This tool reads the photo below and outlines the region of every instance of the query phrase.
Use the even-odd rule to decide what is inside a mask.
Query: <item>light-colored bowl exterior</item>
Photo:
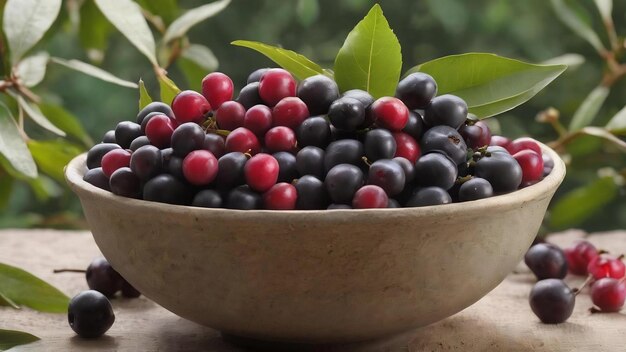
[[[109,261],[127,280],[149,298],[182,317],[231,334],[260,339],[316,343],[334,343],[375,339],[427,325],[454,314],[474,303],[498,285],[520,260],[536,235],[550,200],[565,175],[565,166],[555,152],[542,146],[555,162],[554,170],[541,182],[513,193],[471,202],[418,208],[316,211],[246,211],[175,206],[119,197],[84,182],[85,154],[76,158],[66,168],[67,181],[80,200],[98,246]]]

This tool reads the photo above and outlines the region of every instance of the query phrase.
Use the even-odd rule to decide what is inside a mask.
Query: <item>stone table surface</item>
[[[557,325],[545,325],[540,323],[530,310],[527,300],[534,278],[525,265],[521,265],[500,285],[474,305],[447,319],[410,333],[403,344],[370,346],[366,350],[385,351],[626,351],[626,312],[606,314],[591,314],[588,309],[592,306],[587,289],[579,295],[574,313],[566,323]],[[106,335],[99,339],[89,340],[78,338],[68,326],[66,315],[40,313],[27,309],[15,310],[0,306],[0,328],[26,331],[41,337],[40,341],[14,348],[10,351],[190,351],[239,352],[247,350],[230,344],[223,340],[219,332],[180,318],[142,296],[138,299],[112,299],[117,321]],[[79,232],[44,230],[1,230],[0,235],[0,262],[20,267],[51,283],[71,297],[87,288],[83,275],[74,273],[53,274],[51,270],[62,268],[85,268],[92,259],[100,254],[89,232]],[[579,230],[551,235],[549,241],[566,246],[583,235],[599,247],[617,254],[626,253],[626,231],[617,231],[587,235]],[[582,278],[569,276],[565,280],[574,288],[582,283]],[[365,349],[353,346],[331,350],[349,351]],[[318,348],[324,352],[332,349]]]

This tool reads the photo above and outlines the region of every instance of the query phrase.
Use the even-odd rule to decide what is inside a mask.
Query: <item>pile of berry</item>
[[[622,260],[624,256],[616,257],[610,256],[604,251],[598,251],[594,245],[587,241],[582,240],[563,250],[555,245],[547,243],[540,243],[531,247],[525,255],[525,262],[539,280],[532,289],[529,299],[531,308],[542,322],[554,324],[566,321],[572,314],[575,303],[575,298],[587,284],[591,283],[591,298],[595,307],[591,308],[591,312],[617,312],[624,306],[626,298],[626,266]],[[569,269],[570,274],[588,276],[582,288],[572,289],[562,280],[566,275]]]
[[[232,80],[222,73],[211,73],[202,80],[202,94],[190,90],[179,93],[169,105],[155,101],[140,111],[135,122],[123,121],[105,135],[103,141],[88,152],[86,182],[119,195],[166,203],[216,208],[290,210],[414,207],[475,200],[513,191],[536,182],[552,170],[553,163],[543,155],[538,144],[527,137],[512,141],[500,136],[493,136],[485,123],[468,119],[468,107],[461,98],[448,94],[436,96],[437,84],[430,75],[413,72],[397,85],[396,96],[376,99],[363,90],[350,90],[340,94],[337,84],[332,79],[322,75],[311,76],[298,83],[288,71],[275,68],[254,70],[236,99],[232,100],[234,88]]]

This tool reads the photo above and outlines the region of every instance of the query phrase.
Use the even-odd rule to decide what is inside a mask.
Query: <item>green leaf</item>
[[[616,113],[607,124],[605,128],[613,133],[622,134],[626,134],[626,105],[621,110]]]
[[[626,142],[612,134],[611,132],[604,128],[598,127],[588,126],[590,127],[585,127],[581,129],[581,133],[585,135],[593,136],[604,139],[611,142],[617,146],[623,151],[626,151]]]
[[[86,74],[104,81],[128,88],[138,88],[137,84],[133,82],[127,81],[119,78],[108,72],[97,67],[83,62],[75,59],[67,60],[60,58],[53,57],[51,61],[55,63],[66,67],[82,73]]]
[[[30,152],[28,149],[17,124],[8,108],[3,104],[0,103],[0,152],[7,160],[15,170],[27,177],[32,178],[37,177],[37,168]]]
[[[16,346],[27,344],[37,341],[39,338],[35,336],[28,333],[19,331],[11,330],[0,329],[0,351],[4,351]]]
[[[16,68],[16,73],[25,87],[33,87],[40,83],[44,78],[46,72],[46,68],[49,58],[49,54],[46,52],[40,52],[36,54],[25,58],[19,62]]]
[[[316,21],[319,16],[319,4],[318,0],[299,0],[297,4],[296,11],[300,24],[306,27],[308,27]]]
[[[144,82],[141,78],[139,81],[139,110],[141,110],[142,109],[153,101],[148,92],[146,89]]]
[[[219,13],[229,5],[231,0],[220,0],[191,9],[175,20],[171,24],[166,31],[163,38],[163,42],[167,43],[175,39],[183,37],[191,27]]]
[[[597,115],[608,95],[611,90],[607,87],[600,85],[593,89],[581,104],[574,114],[569,126],[569,131],[574,131],[589,125]]]
[[[164,23],[170,23],[177,17],[179,12],[180,12],[177,4],[177,0],[139,0],[138,2],[143,8],[148,10],[151,13],[160,17],[166,22]]]
[[[36,105],[32,103],[28,102],[20,95],[14,95],[19,105],[30,118],[36,123],[47,130],[60,136],[66,136],[65,132],[60,129],[47,119]]]
[[[159,75],[158,78],[160,89],[161,101],[170,104],[176,95],[181,91],[171,79],[164,75]]]
[[[142,14],[141,9],[134,1],[128,0],[94,0],[96,4],[103,14],[143,55],[145,55],[154,66],[158,66],[156,55],[156,47],[154,38],[146,21]]]
[[[73,144],[61,140],[39,141],[32,140],[28,142],[28,147],[40,170],[44,173],[49,175],[56,180],[60,182],[64,182],[64,168],[73,158],[81,153],[83,149]]]
[[[579,225],[591,217],[614,199],[618,192],[618,187],[615,183],[613,177],[604,177],[598,179],[593,182],[571,191],[560,198],[552,208],[550,215],[550,224],[553,229],[563,229]]]
[[[546,60],[541,63],[543,65],[567,65],[567,71],[575,70],[585,62],[585,57],[579,54],[572,53],[568,53]]]
[[[356,89],[366,90],[376,98],[384,96],[393,96],[399,79],[402,65],[401,48],[397,38],[389,26],[380,6],[376,3],[362,21],[360,21],[348,35],[342,47],[337,54],[334,65],[334,73],[335,79],[341,91]]]
[[[293,51],[281,48],[258,42],[242,40],[237,40],[230,43],[233,45],[250,48],[264,55],[289,72],[297,78],[301,80],[318,74],[325,74],[324,69],[304,56]]]
[[[6,264],[0,263],[0,292],[17,304],[31,308],[42,312],[59,313],[66,313],[69,301],[68,297],[60,291],[46,282],[23,270]]]
[[[201,67],[196,63],[184,57],[180,57],[176,62],[176,64],[179,69],[183,74],[187,82],[189,88],[197,91],[201,91],[201,82],[203,78],[207,75],[207,70]]]
[[[562,73],[566,69],[566,65],[536,65],[487,53],[467,53],[439,58],[411,68],[407,73],[420,72],[429,73],[438,83],[438,94],[451,94],[456,95],[464,99],[468,105],[470,112],[481,118],[490,117],[517,107],[530,99]]]
[[[607,51],[598,36],[589,24],[587,24],[580,14],[567,4],[565,0],[551,0],[551,2],[557,17],[575,33],[582,38],[586,40],[599,52]]]
[[[611,20],[612,14],[613,4],[613,0],[594,0],[595,4],[604,20]]]
[[[80,20],[78,33],[81,44],[86,51],[88,56],[92,62],[101,62],[103,58],[105,49],[107,48],[109,37],[113,30],[113,27],[101,13],[98,9],[93,0],[86,0],[80,8]]]
[[[0,167],[0,211],[6,208],[9,202],[12,192],[12,188],[14,184],[14,178],[9,174],[5,172]]]
[[[41,111],[51,122],[69,135],[74,137],[81,141],[84,145],[88,147],[93,145],[93,141],[86,131],[84,129],[79,119],[74,115],[62,107],[57,105],[45,104],[46,103],[38,105]]]
[[[219,63],[218,60],[212,51],[207,47],[203,45],[196,44],[192,44],[183,50],[182,57],[183,57],[195,63],[195,64],[209,72],[215,71],[218,67]]]
[[[0,306],[9,306],[15,309],[20,309],[20,308],[17,304],[0,292]]]
[[[11,53],[11,60],[14,64],[18,62],[28,50],[32,48],[43,36],[47,30],[51,27],[58,15],[62,4],[62,0],[8,0],[5,6],[3,20],[3,31],[6,36]]]

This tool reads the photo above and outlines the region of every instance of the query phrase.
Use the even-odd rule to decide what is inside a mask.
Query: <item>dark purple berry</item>
[[[438,187],[448,191],[454,184],[458,175],[458,171],[456,165],[445,155],[437,152],[433,152],[424,155],[415,163],[415,180],[418,185],[424,187]]]
[[[330,105],[339,98],[339,89],[335,81],[328,77],[320,74],[306,78],[299,83],[297,90],[297,96],[306,104],[311,115],[319,115],[328,113]]]
[[[425,73],[417,72],[409,75],[400,81],[397,87],[395,96],[401,100],[410,109],[422,109],[426,108],[437,92],[437,85],[433,77]]]
[[[105,334],[113,324],[115,320],[115,316],[111,305],[109,301],[104,295],[97,291],[92,290],[84,291],[73,297],[68,306],[68,321],[71,328],[80,336],[84,338],[95,338]]]
[[[325,173],[324,161],[325,153],[323,149],[317,147],[311,146],[307,146],[299,151],[296,156],[296,166],[297,170],[300,175],[310,175],[314,176],[319,179],[324,179]]]

